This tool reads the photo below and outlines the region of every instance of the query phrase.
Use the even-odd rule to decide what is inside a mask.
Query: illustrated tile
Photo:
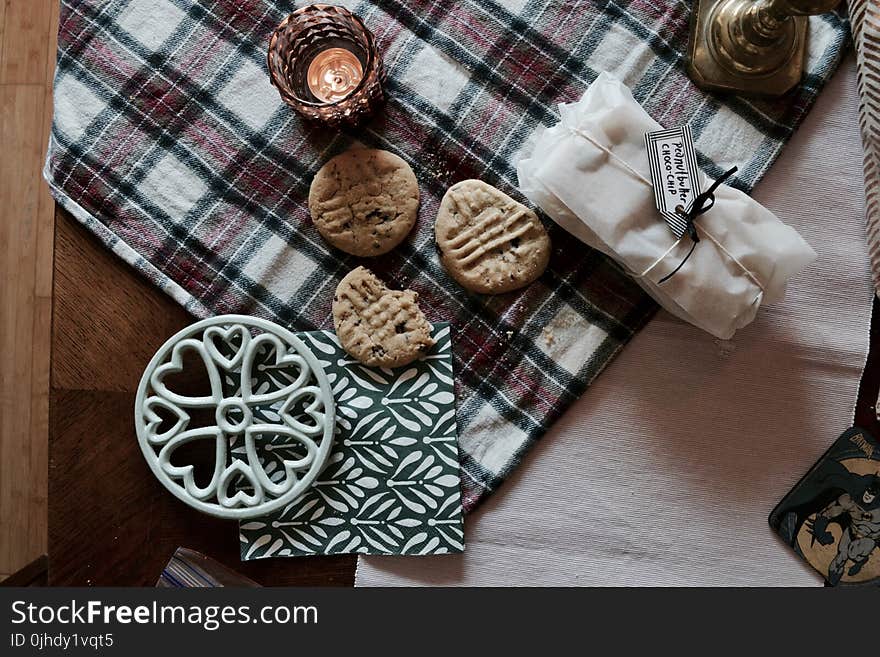
[[[832,586],[880,586],[880,551],[876,537],[880,519],[880,443],[866,430],[853,426],[843,433],[773,510],[768,519],[770,525],[792,549]]]
[[[241,560],[343,553],[414,555],[445,554],[464,551],[464,542],[450,328],[448,324],[434,324],[435,347],[418,362],[394,370],[364,367],[343,352],[334,333],[322,331],[299,334],[322,362],[333,387],[337,406],[337,431],[329,462],[309,491],[280,512],[240,524]]]

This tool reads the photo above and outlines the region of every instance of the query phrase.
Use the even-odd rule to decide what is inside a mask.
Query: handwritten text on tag
[[[645,137],[656,204],[658,209],[677,238],[681,237],[687,230],[687,222],[684,216],[701,192],[701,176],[698,165],[690,127],[686,125],[678,128],[646,133]]]

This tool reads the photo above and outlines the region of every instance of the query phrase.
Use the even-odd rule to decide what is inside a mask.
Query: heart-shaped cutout
[[[264,491],[258,478],[255,474],[251,466],[239,460],[235,460],[221,473],[217,488],[217,499],[224,508],[237,508],[243,506],[252,507],[262,503],[265,498]],[[229,488],[238,478],[242,478],[250,484],[253,489],[253,493],[249,493],[239,488],[234,495],[229,496]]]
[[[279,410],[279,414],[286,424],[295,430],[309,436],[319,436],[323,434],[327,423],[327,416],[324,401],[321,396],[320,388],[316,386],[307,386],[293,392],[286,400]],[[306,424],[297,419],[304,414],[314,419],[314,424]],[[311,401],[303,407],[303,400],[312,397]]]
[[[309,366],[300,355],[288,353],[287,347],[282,340],[272,334],[261,334],[250,341],[242,364],[241,377],[241,395],[245,402],[251,404],[261,404],[282,399],[308,382],[312,375]],[[254,390],[266,387],[268,392],[255,393]],[[289,370],[294,370],[296,374],[291,374]]]
[[[161,468],[171,479],[182,479],[184,487],[187,493],[196,499],[203,501],[213,496],[217,491],[222,473],[226,463],[227,453],[226,439],[217,427],[202,427],[181,433],[169,441],[159,452],[158,461]],[[194,465],[175,466],[171,462],[172,456],[177,449],[193,441],[213,438],[215,443],[214,465],[213,472],[210,482],[202,488],[195,482]]]
[[[228,371],[233,371],[242,361],[252,337],[250,332],[244,325],[236,324],[228,327],[212,326],[205,329],[203,336],[203,340],[208,352],[217,364]]]
[[[292,488],[298,481],[298,471],[308,470],[314,462],[319,450],[318,445],[308,437],[291,428],[275,425],[254,425],[245,432],[245,446],[248,462],[263,488],[274,496],[281,496]],[[267,452],[280,455],[286,449],[294,447],[300,451],[305,450],[305,455],[297,459],[278,458],[285,472],[285,478],[279,482],[273,482],[259,458],[256,447],[257,438],[262,435],[267,439],[263,449]],[[268,444],[268,439],[273,437],[282,439]]]
[[[190,421],[190,416],[182,409],[168,401],[156,396],[151,396],[144,402],[143,413],[146,424],[147,439],[151,444],[160,445],[166,442],[175,435],[186,428]],[[161,426],[169,421],[168,414],[174,420],[174,424],[164,431],[157,431]],[[165,417],[161,414],[164,410]]]
[[[150,378],[150,383],[155,394],[174,404],[186,407],[204,407],[216,404],[222,399],[222,386],[218,369],[203,343],[201,341],[189,338],[174,344],[170,361],[156,368]],[[205,367],[210,385],[211,396],[187,396],[176,393],[168,389],[164,380],[168,375],[183,372],[183,356],[187,351],[197,353]]]

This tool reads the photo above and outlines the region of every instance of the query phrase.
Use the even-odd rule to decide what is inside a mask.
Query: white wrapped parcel
[[[560,105],[562,122],[536,136],[534,150],[517,164],[520,190],[555,221],[584,242],[617,260],[664,309],[724,340],[753,320],[761,303],[781,299],[788,279],[815,259],[816,254],[800,235],[747,195],[724,184],[718,187],[713,208],[695,220],[700,240],[686,264],[666,282],[658,283],[678,266],[691,249],[692,241],[686,234],[679,241],[658,212],[655,202],[644,133],[663,129],[639,106],[626,86],[606,73],[601,73],[578,103]],[[704,179],[703,190],[712,182]]]

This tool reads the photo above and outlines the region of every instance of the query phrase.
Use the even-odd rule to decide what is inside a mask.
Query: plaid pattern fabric
[[[518,293],[491,298],[467,294],[448,277],[436,258],[432,224],[441,197],[451,183],[477,177],[515,195],[515,161],[537,126],[556,123],[556,102],[576,100],[601,69],[611,71],[633,88],[635,96],[660,123],[671,126],[690,121],[706,172],[714,176],[735,163],[741,170],[733,184],[748,191],[766,171],[835,68],[847,40],[846,19],[833,13],[811,20],[808,73],[800,90],[782,99],[765,101],[715,97],[697,91],[683,71],[691,3],[678,1],[614,0],[579,2],[560,0],[379,0],[375,2],[342,2],[365,18],[385,54],[390,99],[387,109],[355,137],[364,144],[393,151],[409,162],[420,180],[423,199],[418,227],[400,248],[367,264],[392,285],[415,289],[430,320],[453,322],[464,503],[468,511],[500,484],[534,443],[652,315],[656,306],[611,262],[549,224],[554,249],[550,267],[539,281]],[[358,263],[320,240],[304,205],[312,175],[327,158],[351,145],[355,138],[304,125],[281,101],[268,81],[264,60],[268,34],[297,3],[268,0],[70,0],[62,3],[54,122],[45,175],[57,199],[114,250],[198,317],[224,312],[253,313],[300,331],[331,327],[331,301],[337,280]]]

